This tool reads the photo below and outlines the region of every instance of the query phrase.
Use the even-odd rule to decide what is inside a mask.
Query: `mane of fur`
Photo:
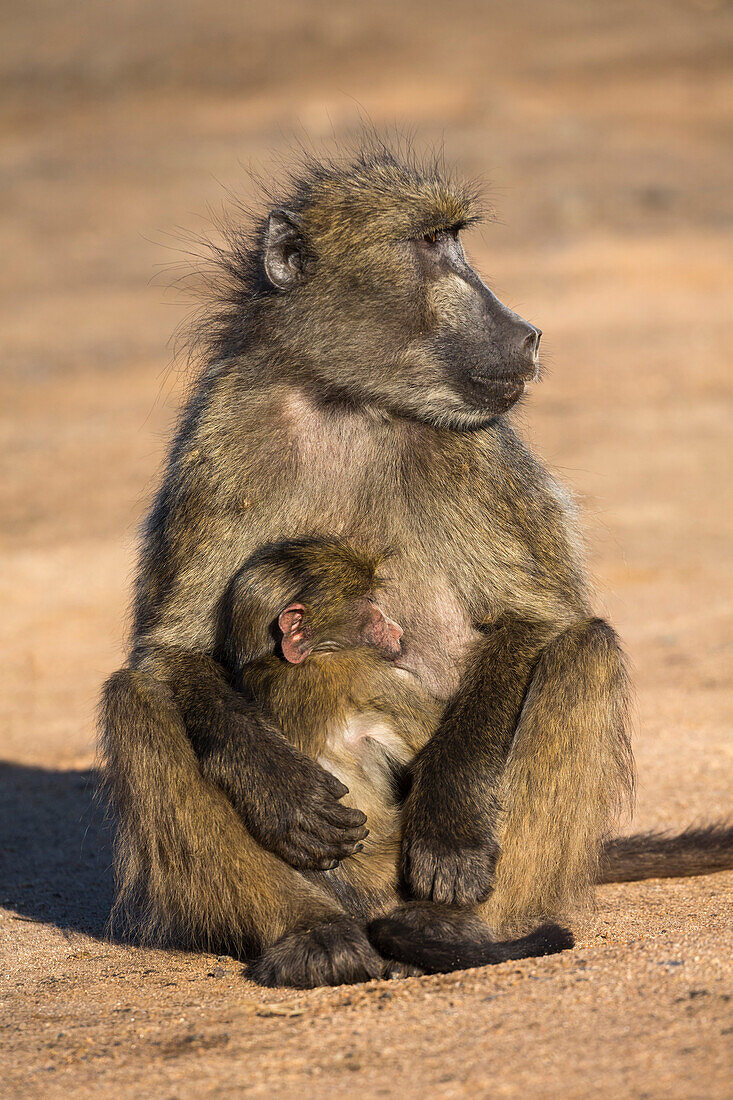
[[[186,339],[193,354],[208,362],[239,356],[246,348],[257,305],[278,294],[264,275],[263,247],[268,215],[275,208],[295,213],[302,221],[302,237],[313,263],[338,261],[339,257],[351,257],[366,244],[381,245],[449,228],[463,228],[482,220],[482,209],[478,184],[457,180],[445,164],[441,150],[421,157],[404,138],[391,143],[368,133],[355,148],[339,156],[321,157],[302,149],[279,189],[261,184],[259,210],[252,210],[235,198],[229,211],[215,221],[223,243],[203,242],[207,260],[202,271],[204,307],[191,326]]]

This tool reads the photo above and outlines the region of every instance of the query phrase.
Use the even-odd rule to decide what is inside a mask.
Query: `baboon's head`
[[[237,630],[227,632],[236,635],[244,653],[250,658],[264,657],[278,649],[286,661],[299,665],[312,651],[365,645],[377,650],[383,657],[394,660],[401,654],[402,628],[386,616],[375,600],[382,583],[377,569],[385,554],[379,556],[363,553],[337,537],[305,537],[261,546],[242,566],[237,576],[236,596]]]
[[[261,224],[255,248],[238,254],[249,280],[252,326],[282,353],[276,356],[280,369],[316,383],[319,391],[396,414],[458,428],[476,426],[509,409],[524,392],[525,384],[537,376],[540,331],[502,304],[468,263],[461,241],[461,231],[478,219],[474,190],[452,182],[434,165],[427,169],[410,155],[401,158],[382,147],[358,155],[349,165],[309,161],[290,198],[276,205]],[[238,319],[230,312],[228,327],[230,347]]]

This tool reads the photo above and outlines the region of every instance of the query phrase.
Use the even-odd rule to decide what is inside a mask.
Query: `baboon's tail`
[[[605,843],[602,850],[598,882],[605,883],[636,881],[653,878],[676,878],[689,877],[733,869],[733,824],[720,822],[708,825],[691,827],[678,834],[666,832],[651,832],[613,839]]]
[[[485,922],[474,913],[436,906],[431,903],[412,903],[401,907],[385,917],[374,919],[368,926],[369,939],[383,957],[416,966],[426,973],[444,973],[525,958],[552,954],[571,948],[574,944],[572,933],[556,924],[546,923],[522,938],[496,942]]]

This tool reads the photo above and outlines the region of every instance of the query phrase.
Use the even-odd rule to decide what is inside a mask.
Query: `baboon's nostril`
[[[538,356],[540,340],[542,334],[541,330],[537,329],[533,327],[523,341],[523,345],[529,358],[534,359]]]

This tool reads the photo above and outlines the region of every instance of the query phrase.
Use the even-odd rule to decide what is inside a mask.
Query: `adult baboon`
[[[258,545],[296,536],[340,535],[368,553],[389,544],[395,551],[386,611],[405,627],[405,664],[445,708],[440,727],[417,759],[404,814],[404,885],[414,898],[481,907],[496,933],[520,932],[577,904],[597,876],[600,844],[632,786],[632,764],[626,729],[627,675],[615,632],[591,611],[567,497],[514,433],[506,415],[537,373],[540,332],[500,303],[466,261],[458,233],[477,218],[474,194],[439,171],[375,145],[345,164],[308,162],[289,196],[268,213],[251,239],[236,229],[220,258],[226,284],[206,328],[206,367],[184,413],[143,537],[130,661],[106,685],[102,718],[107,775],[117,814],[118,908],[135,903],[137,934],[237,952],[265,952],[276,981],[302,983],[299,963],[306,945],[312,981],[352,981],[382,973],[382,961],[367,941],[361,923],[300,872],[352,852],[361,819],[339,802],[345,787],[290,743],[236,689],[220,645],[223,610],[237,605],[237,571]]]

